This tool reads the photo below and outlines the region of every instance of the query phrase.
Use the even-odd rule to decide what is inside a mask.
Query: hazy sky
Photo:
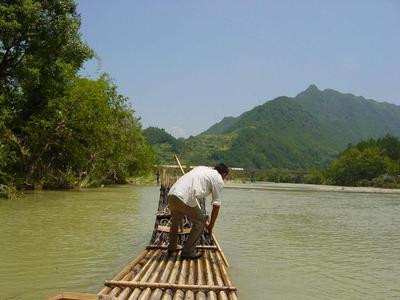
[[[137,116],[141,117],[143,127],[154,126],[163,128],[177,137],[195,135],[203,131],[226,116],[237,116],[255,106],[282,95],[294,96],[314,83],[321,89],[330,88],[376,100],[390,102],[400,105],[400,0],[389,0],[281,1],[222,0],[214,1],[186,1],[78,0],[78,9],[82,18],[81,35],[96,52],[100,59],[89,62],[82,74],[94,77],[103,72],[109,73],[117,85],[120,93],[129,97]]]

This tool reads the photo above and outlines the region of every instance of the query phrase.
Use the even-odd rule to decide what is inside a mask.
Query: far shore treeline
[[[333,160],[328,166],[320,170],[296,171],[284,170],[254,171],[253,175],[257,180],[279,182],[307,183],[312,184],[321,184],[345,186],[368,186],[384,188],[400,188],[400,140],[390,135],[387,135],[381,138],[362,141],[354,145],[350,144],[346,149],[339,154],[337,159]]]
[[[289,183],[297,183],[320,184],[351,186],[369,186],[387,188],[400,188],[400,140],[392,135],[386,134],[385,136],[375,139],[370,139],[354,144],[349,144],[347,148],[320,168],[296,169],[290,169],[282,167],[268,168],[259,168],[252,166],[246,166],[243,172],[232,172],[229,178],[233,180],[282,182]],[[173,164],[173,153],[179,153],[183,158],[192,157],[198,145],[193,146],[193,138],[185,139],[177,139],[162,129],[154,127],[148,127],[144,132],[148,140],[153,146],[157,156],[159,163],[168,163]],[[185,159],[186,163],[197,165],[199,162],[195,160]],[[212,165],[213,161],[210,160],[206,165]],[[202,146],[207,149],[206,143]],[[208,146],[211,147],[216,145],[214,144]]]
[[[135,115],[126,98],[118,93],[116,87],[105,73],[96,79],[81,78],[78,73],[84,62],[94,56],[94,51],[82,40],[79,32],[80,26],[80,17],[76,9],[77,4],[72,0],[50,1],[24,1],[8,1],[0,3],[0,194],[7,195],[18,189],[53,188],[70,188],[80,185],[99,185],[103,183],[122,183],[129,176],[146,173],[153,167],[154,159],[153,150],[144,137],[139,120]]]

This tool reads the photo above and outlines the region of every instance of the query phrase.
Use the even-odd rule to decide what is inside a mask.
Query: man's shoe
[[[198,252],[197,252],[193,254],[181,254],[181,258],[184,259],[198,259],[202,257],[202,253]]]

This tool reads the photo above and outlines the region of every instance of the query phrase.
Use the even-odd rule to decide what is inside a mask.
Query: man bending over
[[[196,259],[202,257],[201,253],[196,252],[195,248],[205,226],[211,232],[216,221],[221,203],[221,195],[224,183],[223,179],[228,175],[228,167],[221,162],[212,169],[207,167],[201,166],[195,168],[178,179],[176,183],[171,188],[167,197],[169,207],[171,212],[172,220],[169,236],[169,240],[168,253],[171,254],[177,250],[178,234],[178,228],[181,223],[185,214],[193,224],[190,234],[182,249],[181,258],[186,259]],[[201,199],[207,197],[210,193],[212,196],[212,209],[210,221],[206,225],[206,218],[203,214],[196,199]]]

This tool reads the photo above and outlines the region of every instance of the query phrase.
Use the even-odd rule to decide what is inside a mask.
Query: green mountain
[[[381,137],[388,133],[395,136],[400,137],[400,106],[387,103],[382,103],[349,94],[344,94],[331,89],[319,90],[314,84],[295,97],[279,97],[256,107],[236,117],[227,117],[197,136],[184,140],[185,145],[178,154],[191,163],[213,164],[218,161],[223,161],[232,166],[266,169],[271,168],[306,169],[323,167],[349,144],[358,142],[365,139]]]
[[[185,146],[184,139],[177,139],[168,133],[163,129],[155,127],[150,127],[143,131],[144,135],[152,146],[156,153],[158,158],[159,163],[170,164],[175,164],[174,154],[178,154],[182,153]]]

